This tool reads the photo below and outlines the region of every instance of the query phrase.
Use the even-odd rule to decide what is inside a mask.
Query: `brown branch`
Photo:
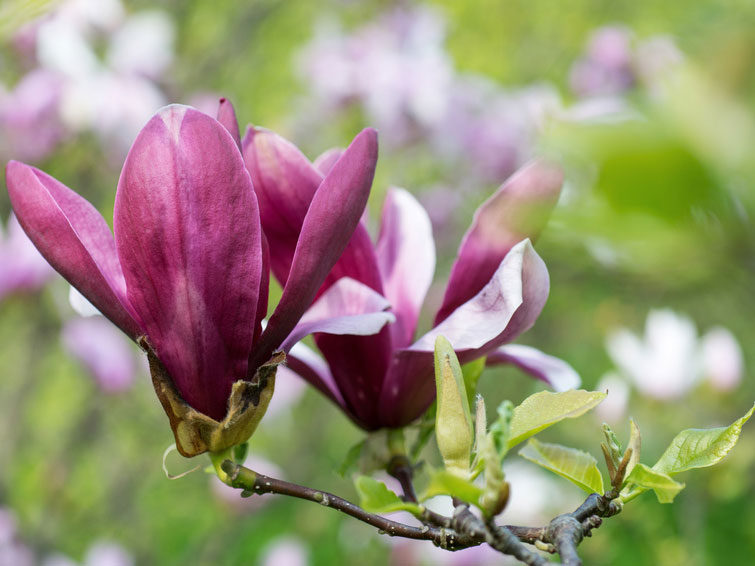
[[[606,495],[592,494],[573,512],[557,516],[545,527],[498,526],[492,519],[484,521],[471,512],[468,505],[458,501],[453,517],[449,518],[426,510],[419,517],[425,524],[421,527],[411,526],[368,512],[359,506],[333,494],[262,475],[226,459],[221,466],[232,486],[243,490],[242,497],[272,493],[290,496],[314,502],[335,509],[376,528],[383,534],[417,540],[428,540],[447,550],[458,550],[486,543],[501,553],[513,556],[528,566],[558,566],[530,549],[524,543],[532,544],[542,550],[559,553],[563,566],[581,566],[582,562],[576,550],[584,537],[590,536],[592,530],[600,526],[603,517],[609,517],[621,511],[620,504]],[[413,496],[416,501],[410,475],[400,462],[395,468],[389,468],[394,476],[399,475],[406,500]]]

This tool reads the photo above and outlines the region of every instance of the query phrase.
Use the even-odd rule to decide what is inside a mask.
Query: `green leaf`
[[[456,354],[447,339],[439,335],[435,342],[435,369],[437,404],[435,430],[436,440],[446,469],[462,478],[469,477],[470,460],[471,452],[474,442],[473,424],[463,376]]]
[[[416,515],[421,514],[421,508],[416,504],[403,501],[383,483],[368,476],[358,476],[355,481],[355,486],[360,497],[360,506],[367,511],[371,513],[385,514],[397,511],[407,511]]]
[[[599,404],[607,394],[603,392],[590,392],[582,390],[571,390],[563,392],[557,392],[542,391],[530,396],[514,409],[507,445],[509,449],[537,433],[567,418],[575,418],[584,414]]]
[[[674,480],[667,474],[657,471],[639,462],[632,470],[627,479],[627,484],[634,484],[642,488],[649,489],[653,489],[659,502],[662,503],[671,503],[676,495],[686,486]]]
[[[468,401],[474,400],[477,389],[477,385],[482,372],[485,367],[486,358],[482,357],[461,366],[462,373]]]
[[[641,454],[641,438],[640,431],[633,419],[630,419],[630,437],[628,447],[632,449],[632,454],[629,460],[627,467],[626,475],[628,476],[636,465],[639,463]]]
[[[694,468],[706,467],[714,465],[724,458],[737,442],[744,424],[752,416],[755,409],[755,404],[745,415],[727,427],[708,429],[690,429],[683,431],[677,435],[655,465],[653,466],[653,470],[672,475]]]
[[[575,449],[555,444],[541,443],[535,439],[531,439],[519,452],[520,456],[549,470],[563,477],[589,493],[597,493],[602,494],[604,490],[602,477],[597,467],[597,460],[588,453]]]
[[[367,439],[365,438],[351,447],[348,451],[341,465],[338,470],[339,475],[343,477],[357,470],[359,462],[362,456],[362,454],[367,444]]]
[[[478,505],[480,497],[483,493],[483,490],[471,481],[461,478],[445,470],[438,470],[431,472],[429,485],[421,495],[419,499],[423,501],[429,498],[439,495],[450,495],[471,504]]]

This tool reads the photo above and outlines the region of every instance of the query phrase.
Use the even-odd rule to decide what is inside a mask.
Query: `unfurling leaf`
[[[743,426],[752,415],[755,410],[754,405],[744,416],[737,420],[730,426],[711,429],[687,429],[677,435],[655,465],[653,466],[653,470],[664,473],[670,476],[694,468],[707,467],[716,464],[728,454],[738,440]]]
[[[421,509],[417,504],[402,501],[396,494],[387,487],[384,483],[367,476],[358,476],[355,481],[355,486],[360,497],[360,506],[368,512],[381,514],[390,513],[397,511],[407,511],[416,515],[421,514]]]
[[[588,453],[575,449],[555,444],[542,443],[534,439],[530,439],[526,446],[519,451],[520,456],[549,470],[563,477],[589,493],[603,493],[603,479],[597,467],[597,460]]]
[[[514,409],[507,446],[509,449],[537,433],[567,418],[575,418],[584,414],[599,404],[607,395],[603,392],[592,392],[581,390],[571,390],[563,392],[557,392],[542,391],[530,396]]]
[[[632,470],[626,480],[628,484],[634,484],[642,488],[654,490],[657,498],[660,503],[671,503],[676,495],[686,486],[674,480],[667,474],[657,471],[639,462]]]
[[[469,480],[461,478],[445,470],[436,470],[431,473],[430,478],[430,483],[420,497],[422,501],[438,495],[450,495],[468,503],[475,505],[479,505],[479,500],[483,493],[482,489]]]
[[[628,449],[632,449],[632,454],[629,461],[626,472],[627,476],[631,473],[634,467],[639,463],[641,454],[641,438],[640,431],[633,419],[630,419],[630,436],[628,445]]]
[[[463,375],[456,355],[450,343],[440,334],[435,341],[435,369],[437,398],[436,425],[436,440],[446,469],[451,473],[465,479],[469,478],[470,458],[474,440],[472,420]]]

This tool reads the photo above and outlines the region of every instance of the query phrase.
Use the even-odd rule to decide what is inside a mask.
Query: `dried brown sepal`
[[[218,452],[247,441],[251,436],[265,413],[274,390],[275,377],[278,365],[285,361],[285,352],[275,352],[269,361],[259,367],[252,381],[240,380],[234,383],[228,403],[228,411],[225,418],[219,422],[197,411],[187,404],[175,387],[171,378],[149,344],[145,337],[140,337],[137,342],[147,353],[154,389],[169,419],[179,453],[186,457],[192,457],[207,452]]]

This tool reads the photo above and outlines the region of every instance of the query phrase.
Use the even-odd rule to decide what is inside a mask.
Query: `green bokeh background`
[[[568,181],[581,191],[576,203],[559,208],[537,246],[551,273],[551,296],[538,324],[521,340],[570,361],[590,389],[611,366],[603,345],[606,332],[620,324],[640,331],[649,308],[667,306],[690,315],[702,330],[719,323],[731,329],[742,344],[747,368],[755,367],[754,329],[755,243],[747,215],[755,212],[755,146],[707,148],[699,139],[752,140],[755,46],[755,4],[747,1],[652,2],[482,0],[478,2],[432,1],[448,18],[448,48],[458,70],[487,74],[506,88],[550,80],[567,97],[568,72],[592,30],[605,24],[624,23],[640,37],[661,33],[672,35],[693,65],[692,89],[664,101],[635,100],[649,118],[639,125],[556,129],[545,138],[544,146],[565,156]],[[112,538],[134,553],[138,565],[256,564],[266,545],[284,534],[299,537],[309,546],[311,564],[388,564],[389,547],[370,528],[315,505],[279,497],[254,514],[236,511],[218,501],[208,489],[208,476],[200,472],[169,482],[159,467],[163,451],[173,439],[146,376],[129,394],[105,396],[61,348],[59,307],[66,302],[67,287],[59,281],[39,295],[13,298],[0,304],[0,502],[18,516],[23,538],[42,554],[56,550],[79,559],[94,539]],[[333,16],[353,28],[371,20],[393,4],[374,1],[170,1],[158,3],[177,23],[176,62],[164,83],[171,99],[182,103],[196,91],[220,92],[233,100],[242,123],[252,121],[290,135],[290,112],[304,89],[292,61],[320,18]],[[750,563],[755,551],[755,432],[749,424],[739,445],[719,467],[683,476],[687,486],[672,506],[659,505],[649,493],[635,501],[619,516],[608,521],[581,548],[587,564],[729,565]],[[288,479],[355,498],[351,481],[336,474],[348,450],[363,435],[323,398],[309,391],[289,414],[261,426],[250,447],[279,465]],[[755,398],[755,386],[748,369],[739,389],[725,395],[700,387],[679,403],[663,404],[634,395],[629,409],[644,433],[644,462],[652,463],[680,428],[727,425],[747,410]],[[83,136],[69,142],[40,166],[84,194],[108,216],[119,171],[104,160],[96,139]],[[390,154],[379,166],[370,210],[377,213],[385,186],[392,182],[410,188],[435,180],[432,164],[412,169]],[[490,407],[505,397],[517,402],[541,386],[512,369],[486,372],[480,385]],[[544,434],[544,439],[568,443],[598,455],[599,425],[591,416]],[[350,116],[301,142],[311,157],[333,144],[345,144],[364,124],[359,116]],[[630,260],[609,268],[596,262],[582,242],[598,236],[629,256]],[[2,74],[10,82],[17,70],[5,49]],[[465,226],[485,192],[459,212]],[[439,258],[439,285],[450,267],[451,255]],[[716,96],[691,96],[701,84],[714,89]],[[155,6],[152,2],[127,2],[129,12]],[[584,175],[589,163],[602,164],[598,176]],[[7,219],[8,199],[1,191],[0,217]],[[735,107],[745,120],[721,121]],[[731,209],[733,186],[744,214]],[[689,211],[694,208],[706,210],[707,223]],[[176,459],[169,462],[177,468],[189,465]]]

